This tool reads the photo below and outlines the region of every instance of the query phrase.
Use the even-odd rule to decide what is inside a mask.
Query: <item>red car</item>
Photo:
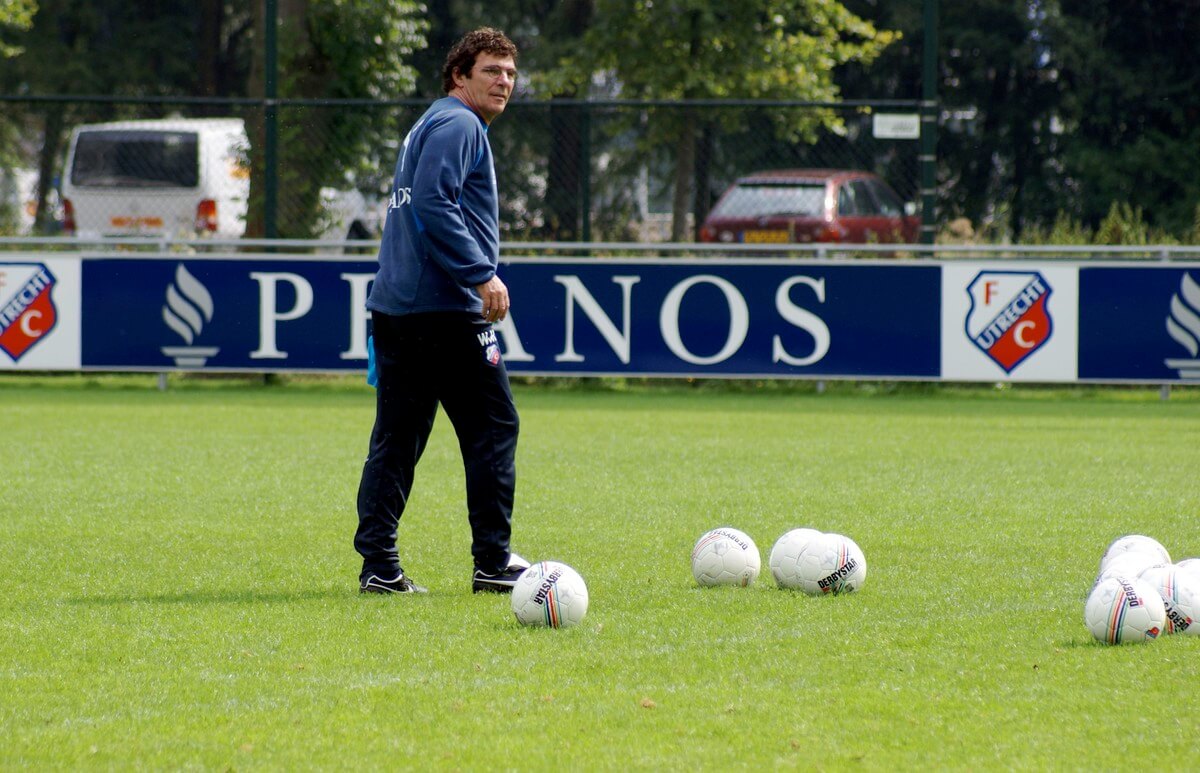
[[[892,242],[918,242],[921,221],[913,205],[904,203],[891,187],[875,174],[862,171],[820,169],[795,169],[758,172],[738,179],[721,197],[705,219],[700,231],[701,241],[732,243],[787,243],[834,242],[858,244]]]

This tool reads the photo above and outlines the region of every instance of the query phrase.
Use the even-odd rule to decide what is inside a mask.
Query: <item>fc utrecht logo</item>
[[[501,356],[497,336],[494,330],[490,328],[485,331],[477,334],[477,339],[484,348],[483,352],[485,360],[491,365],[496,366],[500,362]]]
[[[18,264],[0,267],[0,348],[16,362],[54,328],[57,320],[57,311],[50,293],[57,280],[44,264]]]
[[[981,271],[966,288],[971,301],[966,320],[966,333],[973,343],[1008,373],[1045,344],[1052,336],[1052,321],[1047,308],[1047,301],[1052,291],[1050,286],[1039,272]]]

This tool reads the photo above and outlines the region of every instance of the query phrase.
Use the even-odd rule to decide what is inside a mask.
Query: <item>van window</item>
[[[196,187],[199,181],[198,136],[196,132],[178,131],[105,130],[83,132],[78,135],[70,180],[75,186],[115,186],[152,188],[175,187]]]

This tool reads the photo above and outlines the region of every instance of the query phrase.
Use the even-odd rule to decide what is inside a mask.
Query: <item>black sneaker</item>
[[[408,577],[401,573],[391,580],[385,580],[373,574],[360,582],[360,593],[427,593],[427,588],[416,584]]]
[[[516,554],[510,554],[510,558],[507,568],[499,573],[493,574],[486,573],[478,569],[474,571],[472,587],[473,592],[511,593],[520,575],[529,567],[529,563]]]

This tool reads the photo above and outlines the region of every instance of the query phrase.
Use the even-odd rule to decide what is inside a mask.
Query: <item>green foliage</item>
[[[10,27],[16,30],[27,30],[32,26],[34,16],[37,10],[37,0],[0,0],[0,33],[5,32],[4,27]],[[9,44],[0,37],[0,59],[9,58],[19,55],[23,51],[21,47]]]
[[[0,408],[22,445],[7,462],[0,573],[6,612],[1,616],[0,769],[317,769],[528,770],[1107,769],[1117,760],[1155,759],[1195,742],[1196,718],[1180,708],[1180,687],[1200,679],[1199,638],[1178,636],[1116,649],[1094,643],[1082,623],[1083,601],[1108,540],[1131,531],[1156,536],[1179,558],[1200,553],[1194,522],[1200,449],[1200,402],[1161,402],[1154,390],[1104,390],[1085,398],[1028,390],[868,394],[847,388],[835,394],[708,391],[680,387],[612,392],[517,388],[523,432],[514,546],[529,558],[565,560],[587,579],[592,603],[582,626],[564,631],[522,629],[501,596],[472,596],[461,464],[453,431],[441,416],[424,456],[400,534],[405,567],[432,592],[421,598],[360,597],[356,590],[354,493],[375,405],[369,388],[279,387],[174,382],[168,391],[105,385],[89,375],[86,388],[0,380]],[[864,548],[869,574],[861,592],[832,598],[810,598],[774,589],[765,561],[775,538],[796,525],[845,532]],[[688,553],[701,532],[721,524],[741,528],[757,541],[765,566],[750,588],[698,589],[689,574]]]
[[[625,2],[598,0],[591,25],[574,55],[563,58],[558,68],[541,74],[539,81],[552,92],[574,87],[585,89],[599,73],[614,81],[622,97],[652,99],[774,99],[834,101],[839,95],[832,71],[850,62],[870,63],[898,34],[879,30],[831,0],[764,0],[716,5],[698,0],[675,2]],[[785,123],[792,134],[812,139],[813,117]],[[819,120],[829,123],[830,115],[824,114]]]
[[[1064,130],[1061,176],[1078,181],[1073,204],[1085,222],[1096,224],[1111,214],[1111,202],[1132,202],[1141,208],[1147,224],[1182,237],[1191,229],[1194,209],[1200,198],[1200,157],[1194,150],[1200,143],[1196,114],[1200,106],[1200,73],[1195,66],[1192,50],[1200,29],[1200,18],[1194,3],[1156,3],[1149,13],[1146,6],[1114,0],[1062,0],[1047,23],[1048,42],[1061,93],[1056,109]]]
[[[1022,241],[1027,244],[1070,245],[1087,245],[1093,243],[1092,231],[1068,212],[1060,211],[1056,215],[1053,225],[1048,229],[1036,224],[1028,226],[1022,233]]]
[[[942,111],[937,144],[940,212],[968,217],[982,234],[996,233],[1007,239],[1030,243],[1064,212],[1094,231],[1116,200],[1142,206],[1145,222],[1169,236],[1186,239],[1200,195],[1200,129],[1195,117],[1200,107],[1200,71],[1194,65],[1194,42],[1200,34],[1200,17],[1194,3],[1130,3],[1123,0],[1067,0],[1029,3],[1024,0],[976,0],[938,4],[939,48],[937,92]],[[846,95],[875,98],[920,98],[922,31],[921,3],[887,3],[874,0],[845,0],[851,10],[883,28],[901,30],[904,40],[883,52],[872,68],[849,67],[838,77]]]
[[[395,99],[415,89],[416,73],[407,60],[424,45],[427,26],[418,3],[407,0],[382,4],[369,0],[316,0],[307,4],[304,17],[281,17],[279,96],[298,98],[358,98]],[[278,146],[280,150],[279,205],[278,235],[287,238],[316,237],[323,227],[322,187],[347,188],[352,180],[380,179],[382,169],[390,172],[395,158],[380,156],[380,149],[397,146],[396,129],[387,111],[371,108],[291,108],[280,117]],[[251,204],[261,201],[261,186],[254,186]]]
[[[833,70],[850,62],[870,63],[898,36],[893,32],[880,30],[833,0],[766,0],[715,4],[702,0],[676,0],[672,2],[597,0],[589,26],[575,52],[564,57],[556,68],[540,74],[537,82],[547,93],[585,92],[598,80],[621,97],[658,100],[743,99],[773,99],[833,102],[839,97]],[[657,148],[674,147],[673,240],[683,239],[685,215],[690,208],[698,219],[704,216],[690,196],[697,170],[697,145],[708,130],[737,135],[748,127],[731,119],[738,113],[726,112],[717,117],[700,109],[661,114],[647,124],[630,126],[639,138],[630,151],[645,158]],[[773,129],[796,142],[815,142],[819,128],[839,128],[841,119],[831,110],[777,110]]]

